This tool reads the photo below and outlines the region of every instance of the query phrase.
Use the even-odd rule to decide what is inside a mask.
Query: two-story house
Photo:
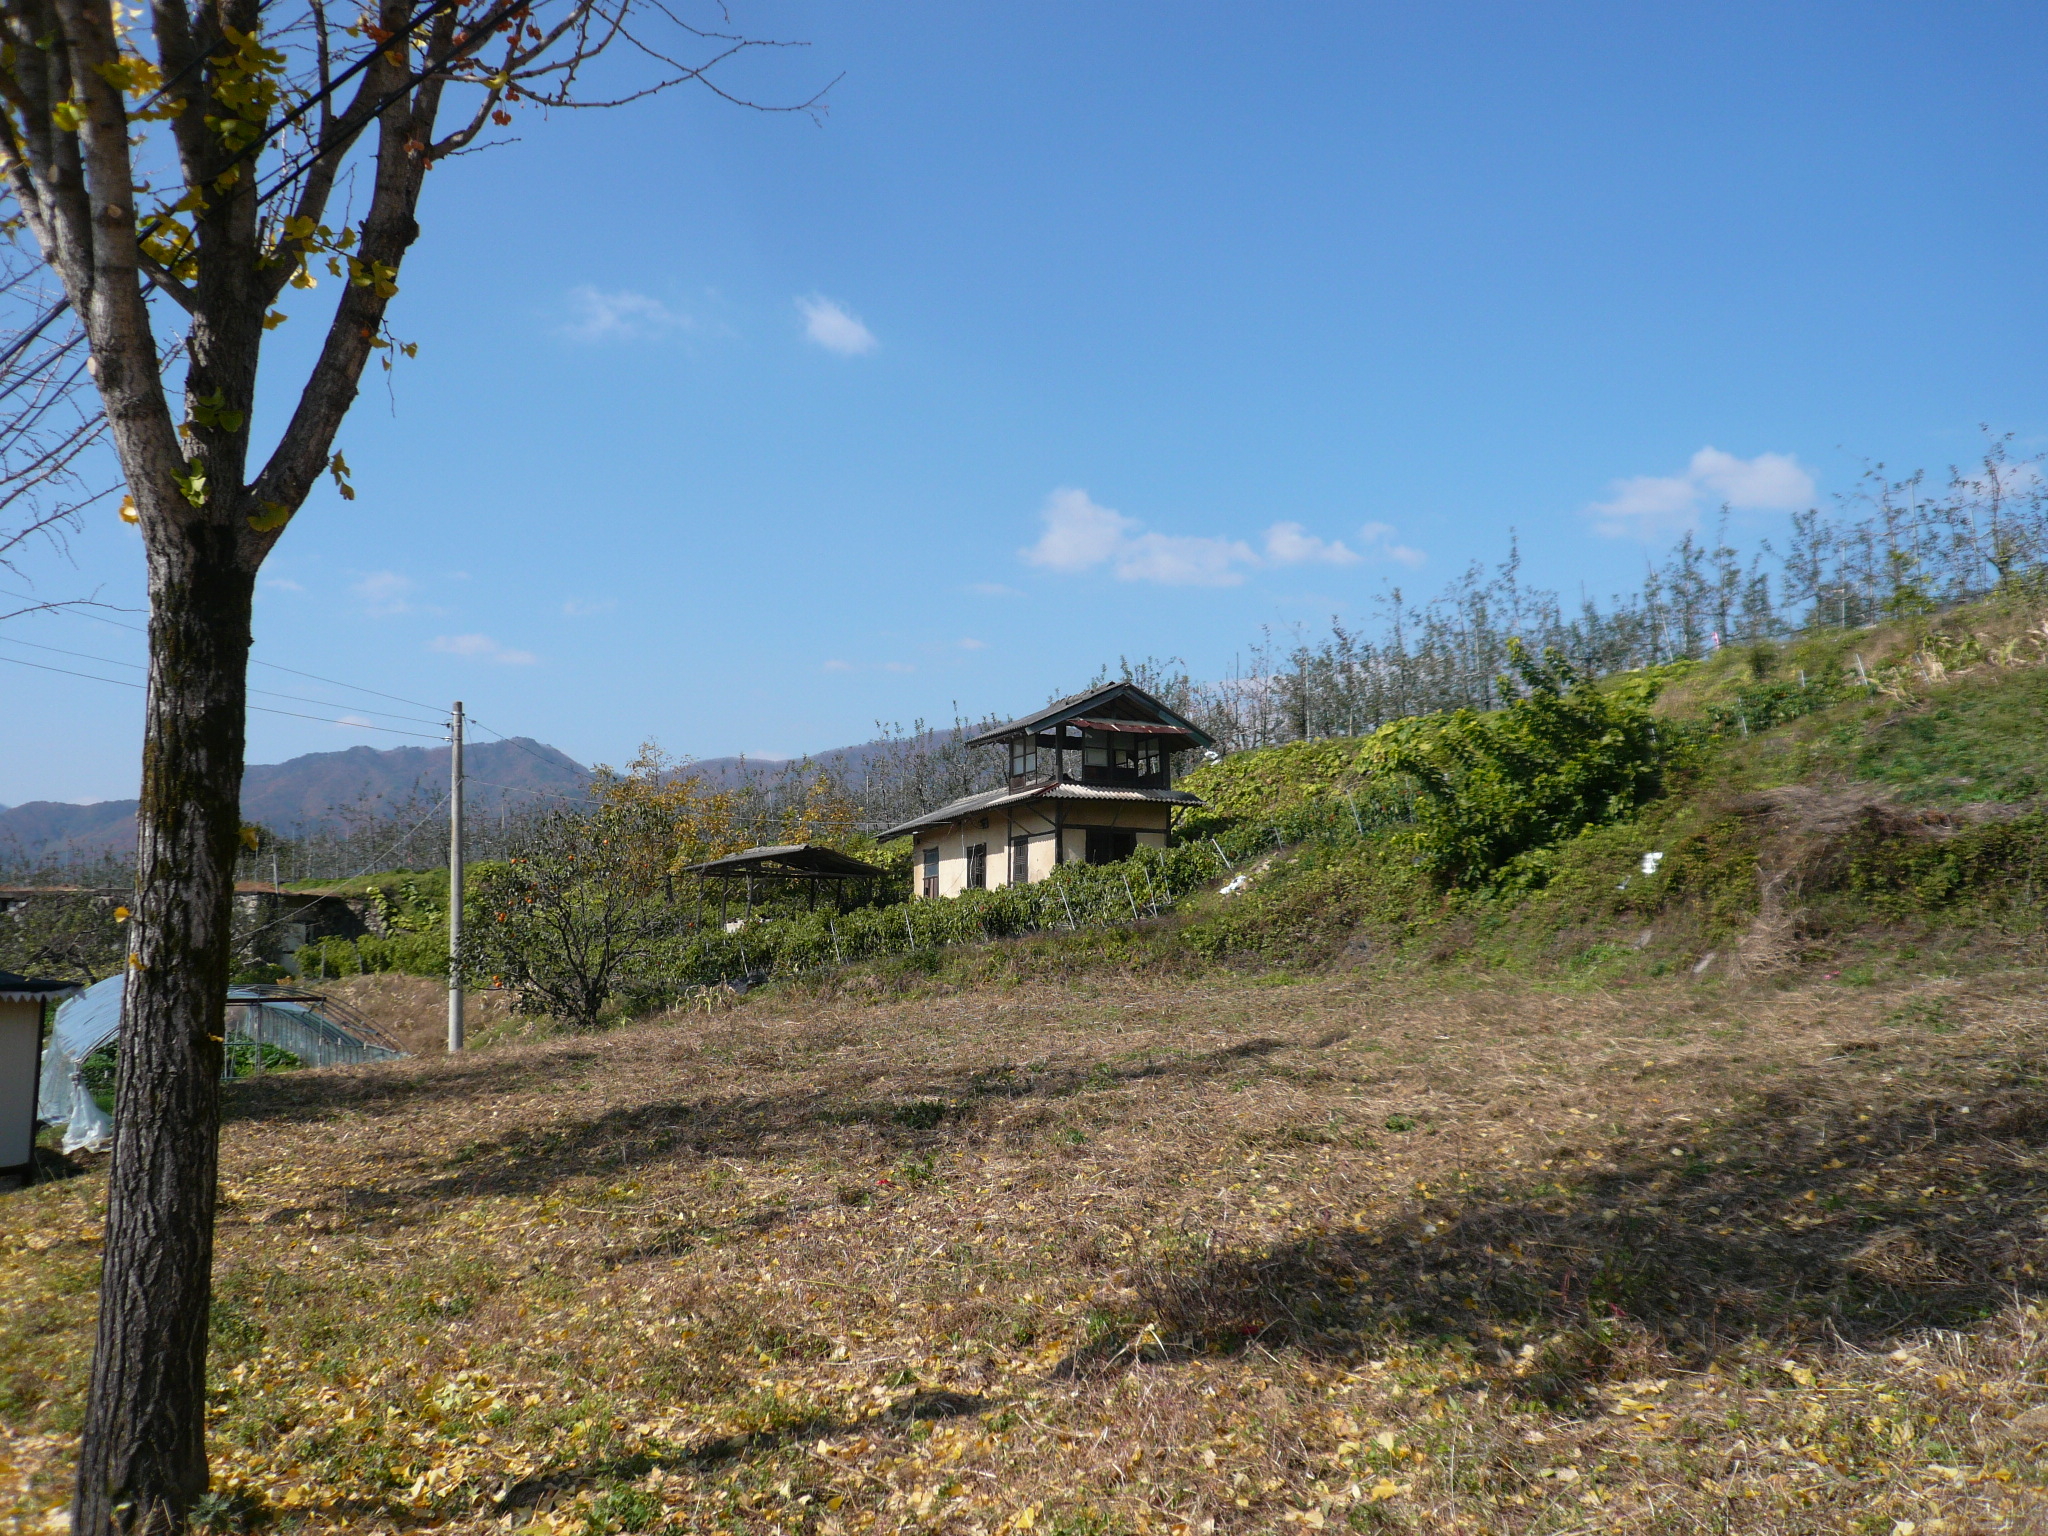
[[[1034,883],[1065,862],[1109,863],[1128,857],[1140,846],[1165,847],[1176,809],[1202,805],[1197,797],[1171,788],[1175,753],[1210,747],[1213,739],[1135,685],[1119,683],[1058,701],[1035,713],[976,734],[967,745],[996,747],[1008,753],[1006,786],[961,799],[883,832],[884,840],[907,834],[913,837],[913,896],[927,898],[956,896],[965,890]]]

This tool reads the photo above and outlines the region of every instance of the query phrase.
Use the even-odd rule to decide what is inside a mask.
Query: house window
[[[1137,751],[1131,738],[1117,733],[1089,730],[1084,730],[1082,749],[1082,777],[1084,782],[1103,783],[1135,783],[1138,773]]]
[[[987,889],[987,844],[979,843],[966,847],[966,888],[971,889]]]
[[[1092,827],[1086,829],[1085,860],[1092,865],[1108,864],[1131,858],[1136,850],[1136,834],[1131,831]]]
[[[1024,885],[1029,883],[1029,836],[1017,835],[1009,838],[1009,884],[1014,885]]]
[[[1037,771],[1037,748],[1035,738],[1026,737],[1009,743],[1009,775],[1014,778],[1034,775]]]
[[[939,894],[939,875],[940,851],[935,845],[922,851],[922,895],[927,898],[936,898]]]
[[[1160,741],[1154,737],[1140,738],[1135,751],[1137,775],[1141,782],[1165,781],[1164,756]]]

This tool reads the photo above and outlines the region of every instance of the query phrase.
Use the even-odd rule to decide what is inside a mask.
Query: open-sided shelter
[[[747,911],[752,911],[756,880],[773,884],[801,883],[806,890],[808,906],[814,908],[820,889],[831,889],[841,910],[845,908],[845,893],[848,882],[882,879],[884,870],[827,846],[801,844],[756,847],[684,867],[684,872],[721,884],[721,922],[725,915],[726,896],[734,884],[743,885]]]
[[[978,733],[966,745],[998,747],[1007,754],[1006,787],[963,798],[882,832],[883,840],[907,834],[914,838],[913,895],[924,898],[956,896],[965,890],[1037,882],[1066,862],[1110,863],[1131,856],[1139,846],[1165,847],[1176,811],[1203,804],[1196,796],[1171,788],[1175,754],[1213,746],[1213,738],[1136,685],[1124,681],[1055,701],[1039,711]]]

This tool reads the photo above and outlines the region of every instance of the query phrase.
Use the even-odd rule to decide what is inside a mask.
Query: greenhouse
[[[225,1019],[224,1078],[233,1079],[286,1068],[341,1065],[397,1058],[406,1054],[390,1036],[353,1009],[324,994],[285,987],[249,984],[229,987]],[[37,1116],[46,1124],[65,1124],[64,1151],[101,1150],[111,1140],[112,1120],[100,1099],[110,1091],[120,1028],[125,977],[116,974],[60,1004],[40,1073]]]

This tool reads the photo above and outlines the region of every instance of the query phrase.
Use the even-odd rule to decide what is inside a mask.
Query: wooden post
[[[457,1054],[465,1048],[466,1035],[461,967],[462,926],[464,894],[464,708],[458,700],[452,707],[450,803],[447,1026],[446,1051]]]

